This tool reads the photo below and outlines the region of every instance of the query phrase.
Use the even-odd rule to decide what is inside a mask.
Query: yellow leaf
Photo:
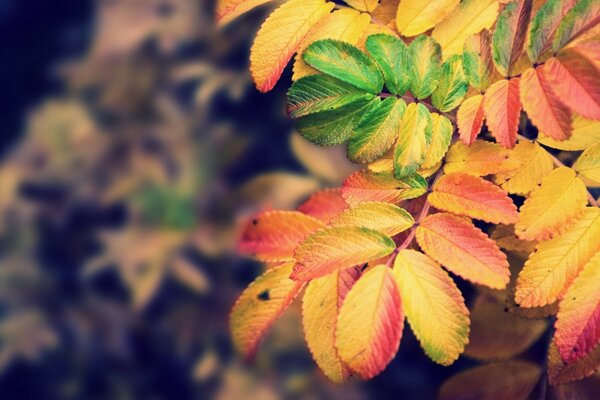
[[[526,199],[520,210],[520,220],[515,226],[515,230],[518,237],[525,240],[545,240],[563,232],[576,221],[583,211],[587,202],[587,191],[585,186],[572,169],[566,167],[562,167],[554,170],[543,179],[541,185],[532,191],[530,197]]]
[[[346,3],[357,10],[366,12],[370,12],[369,13],[373,11],[377,8],[378,4],[378,0],[344,0],[345,4]]]
[[[446,156],[446,162],[444,166],[444,173],[463,172],[478,176],[483,176],[495,173],[513,170],[518,167],[517,163],[508,159],[509,153],[507,149],[497,144],[480,140],[476,140],[470,147],[460,142],[454,143],[450,148]]]
[[[517,144],[513,149],[509,151],[509,160],[518,164],[518,168],[505,172],[496,174],[494,181],[509,193],[516,194],[525,195],[532,191],[542,180],[546,176],[552,171],[554,167],[552,159],[548,153],[540,146],[536,142],[522,141]]]
[[[440,23],[435,27],[432,33],[432,37],[439,43],[442,48],[444,60],[454,54],[461,54],[465,40],[470,36],[479,32],[484,29],[488,29],[492,27],[498,15],[499,9],[499,4],[498,0],[464,0]]]
[[[263,4],[269,3],[274,0],[218,0],[216,4],[216,12],[215,10],[217,24],[220,26],[226,25],[243,14]]]
[[[431,258],[419,252],[412,250],[402,250],[397,255],[393,269],[400,292],[405,313],[412,330],[426,353],[432,360],[442,365],[451,365],[463,351],[468,341],[470,324],[468,311],[465,305],[462,295],[449,275]]]
[[[557,149],[571,151],[584,150],[596,143],[600,143],[600,121],[587,119],[579,115],[573,115],[571,138],[561,141],[540,134],[538,141],[542,144]]]
[[[600,186],[600,142],[589,147],[582,153],[573,166],[573,169],[582,177],[588,186],[593,186],[595,187]]]
[[[335,4],[322,0],[290,0],[276,9],[266,20],[261,27],[252,46],[250,58],[250,70],[257,88],[260,92],[268,92],[274,87],[285,67],[308,33],[318,22],[330,12]]]
[[[423,169],[428,169],[434,167],[441,161],[448,150],[454,129],[450,120],[446,117],[435,113],[431,113],[432,123],[432,138],[424,160],[422,166]]]
[[[550,240],[539,243],[535,252],[531,254],[523,269],[518,276],[515,297],[515,301],[523,307],[537,307],[552,303],[560,297],[578,274],[581,269],[600,248],[600,209],[596,207],[587,207],[582,216],[569,230],[562,235]]]
[[[332,219],[328,224],[332,226],[347,225],[358,226],[375,230],[387,235],[393,236],[411,227],[414,223],[413,217],[405,210],[392,204],[383,202],[364,202],[347,209]]]
[[[396,14],[396,25],[399,32],[404,36],[415,36],[428,30],[434,26],[447,16],[455,7],[459,2],[459,0],[432,0],[428,1],[418,0],[401,0]]]

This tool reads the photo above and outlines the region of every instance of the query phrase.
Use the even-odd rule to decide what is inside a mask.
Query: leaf
[[[453,173],[441,177],[433,187],[433,192],[428,196],[428,200],[435,208],[456,214],[478,219],[496,224],[512,224],[517,222],[518,218],[517,208],[505,192],[494,184],[479,177],[464,173]]]
[[[345,4],[346,3],[357,10],[370,13],[372,12],[377,8],[378,4],[378,0],[344,0]]]
[[[522,54],[526,37],[526,31],[525,27],[528,25],[532,10],[532,0],[514,0],[506,5],[498,18],[494,32],[492,42],[492,57],[495,65],[500,74],[506,77],[512,76],[513,69]]]
[[[444,168],[444,173],[463,172],[478,176],[483,176],[491,174],[515,169],[519,165],[512,161],[507,161],[509,154],[508,150],[494,143],[482,141],[475,141],[471,146],[467,146],[461,142],[457,142],[452,145],[447,153]]]
[[[535,343],[547,329],[548,323],[544,320],[527,320],[506,312],[504,302],[497,299],[492,295],[480,294],[475,300],[471,308],[471,333],[469,339],[469,343],[465,349],[465,355],[480,360],[489,360],[510,359],[522,353]]]
[[[535,252],[531,254],[524,267],[518,277],[515,296],[515,301],[523,307],[537,307],[552,303],[563,295],[565,289],[573,282],[581,269],[600,249],[600,210],[596,207],[589,207],[584,210],[583,216],[574,223],[567,232],[553,239],[538,244]]]
[[[355,86],[370,93],[376,94],[380,93],[383,87],[383,77],[376,64],[363,52],[351,44],[336,40],[327,39],[314,42],[307,47],[303,54],[303,58],[312,67],[324,73]]]
[[[408,71],[410,92],[418,99],[422,99],[431,95],[436,88],[440,79],[441,49],[439,45],[430,36],[420,35],[411,42],[409,49],[410,62]]]
[[[432,36],[440,45],[442,49],[444,60],[452,55],[461,53],[466,40],[470,36],[492,27],[498,15],[499,9],[499,4],[498,0],[463,0],[447,17],[433,29]]]
[[[507,251],[523,253],[527,256],[535,250],[536,242],[525,241],[518,238],[517,237],[514,231],[514,225],[496,225],[490,233],[490,238],[496,242],[500,248]]]
[[[432,125],[432,138],[430,143],[424,160],[422,164],[421,168],[431,168],[435,166],[443,159],[449,148],[451,141],[454,129],[450,120],[446,117],[435,113],[431,113]]]
[[[489,129],[496,140],[505,147],[510,148],[515,146],[521,107],[519,96],[519,86],[520,78],[513,78],[509,80],[501,80],[491,85],[484,96],[484,105],[485,115]]]
[[[295,60],[293,68],[293,81],[297,80],[303,77],[318,73],[317,71],[306,64],[300,55],[307,46],[316,41],[324,39],[334,39],[343,41],[351,44],[355,44],[361,36],[370,22],[370,15],[350,9],[335,10],[322,19],[309,33],[302,42]]]
[[[363,115],[378,102],[378,98],[368,94],[368,97],[353,102],[339,108],[307,115],[297,120],[296,127],[301,136],[314,143],[323,146],[329,146],[343,143],[349,139]]]
[[[529,362],[515,360],[479,366],[454,375],[442,385],[438,396],[438,400],[466,400],[470,399],[487,400],[509,399],[514,400],[527,400],[534,390],[542,372],[539,366]]]
[[[556,32],[552,46],[555,53],[562,48],[568,43],[596,25],[600,22],[600,4],[595,0],[578,0],[576,4],[569,11],[562,20]]]
[[[548,379],[551,386],[562,385],[566,383],[583,379],[591,375],[600,368],[600,347],[596,347],[588,356],[571,364],[564,363],[556,345],[553,341],[548,348]]]
[[[545,240],[563,232],[573,224],[581,215],[587,203],[587,191],[585,186],[572,169],[565,167],[561,167],[554,170],[543,179],[540,186],[532,191],[530,197],[526,199],[520,210],[520,220],[515,226],[515,230],[518,237],[525,240]]]
[[[468,311],[465,305],[462,295],[449,275],[437,263],[427,256],[414,250],[401,250],[396,257],[393,270],[403,303],[403,308],[410,326],[427,355],[434,361],[442,365],[450,365],[459,357],[468,341],[470,324]]]
[[[348,144],[348,157],[351,161],[363,163],[369,163],[379,158],[388,150],[392,147],[398,135],[403,115],[406,109],[406,104],[402,99],[398,99],[394,97],[389,97],[375,104],[363,117],[358,124],[354,133],[350,138]]]
[[[401,0],[398,7],[396,15],[396,26],[399,32],[404,36],[414,36],[427,31],[445,18],[456,6],[460,0],[434,0],[426,2],[415,0]]]
[[[427,254],[452,272],[474,283],[483,285],[495,289],[503,289],[509,281],[509,268],[505,254],[501,252],[495,242],[479,229],[474,226],[471,222],[464,218],[445,213],[441,213],[428,216],[422,220],[416,230],[416,237],[419,245]]]
[[[346,203],[341,195],[340,189],[334,188],[336,189],[324,189],[315,193],[305,202],[298,207],[298,211],[311,216],[322,221],[322,222],[327,223],[334,217],[349,207],[347,203]]]
[[[403,200],[415,198],[424,194],[427,189],[427,182],[420,176],[416,174],[405,177],[401,179],[397,179],[390,173],[373,173],[363,170],[355,173],[348,177],[344,182],[341,188],[341,192],[342,196],[348,204],[356,204],[367,201],[378,201],[398,204]]]
[[[270,91],[275,85],[287,64],[300,45],[303,39],[314,25],[332,10],[334,3],[318,0],[289,0],[274,11],[266,20],[261,27],[255,39],[251,50],[250,61],[250,70],[255,83],[258,90],[264,93]]]
[[[218,0],[216,3],[215,15],[218,26],[223,26],[229,23],[243,14],[261,5],[271,2],[273,0]]]
[[[378,265],[368,271],[351,289],[341,307],[336,330],[336,346],[340,357],[361,379],[369,379],[375,376],[385,369],[396,353],[400,342],[404,321],[400,297],[391,269],[384,265]]]
[[[393,236],[412,227],[414,223],[413,217],[405,210],[399,207],[389,203],[379,202],[363,202],[344,211],[332,219],[329,224],[331,226],[341,226],[346,225],[363,227],[375,230],[389,236]]]
[[[432,95],[432,103],[434,107],[443,112],[447,112],[452,110],[457,107],[463,100],[468,88],[468,84],[463,69],[461,56],[456,55],[451,57],[442,65],[442,69],[440,77],[440,82]]]
[[[554,340],[565,363],[570,364],[587,356],[600,342],[600,285],[600,253],[597,253],[583,268],[579,275],[567,290],[560,304],[556,322]]]
[[[391,253],[395,248],[395,244],[391,238],[374,230],[360,227],[348,226],[340,226],[336,227],[326,227],[308,236],[295,250],[294,257],[296,264],[290,277],[294,280],[304,281],[326,275],[337,270],[344,269],[378,259]]]
[[[548,152],[536,143],[528,141],[521,141],[509,152],[509,159],[517,164],[518,167],[509,171],[496,174],[494,181],[509,193],[513,194],[526,195],[538,186],[544,177],[548,175],[554,168],[552,159]]]
[[[400,126],[400,130],[394,152],[394,175],[399,179],[414,174],[421,166],[425,158],[427,147],[431,142],[432,132],[432,119],[428,109],[422,104],[410,103],[405,111]]]
[[[592,145],[596,143],[600,143],[600,121],[590,120],[575,114],[574,113],[572,120],[572,129],[571,136],[568,140],[561,141],[542,135],[538,136],[538,142],[552,148],[570,151],[584,150]]]
[[[308,235],[318,229],[325,225],[319,220],[295,211],[279,211],[266,211],[257,215],[247,223],[242,234],[238,247],[238,251],[243,254],[250,255],[262,261],[274,262],[289,261],[293,259],[293,252],[297,245]]]
[[[402,95],[409,89],[409,78],[408,74],[409,64],[409,50],[405,43],[400,39],[394,36],[387,34],[375,34],[368,37],[366,43],[366,48],[371,56],[376,62],[383,74],[385,79],[385,84],[390,93],[397,95]]]
[[[237,300],[230,314],[230,326],[234,347],[248,359],[253,358],[261,338],[265,335],[275,320],[282,314],[305,284],[301,282],[295,282],[288,278],[294,264],[290,263],[267,271],[248,286]]]
[[[527,41],[527,53],[531,62],[537,62],[543,54],[549,50],[556,31],[562,21],[567,13],[573,6],[577,0],[549,0],[542,5],[532,20],[529,27],[529,33]]]
[[[544,73],[549,85],[556,94],[569,109],[585,117],[597,120],[600,119],[600,74],[594,64],[576,51],[571,49],[567,49],[547,61],[544,65]]]
[[[484,99],[483,95],[475,95],[465,100],[460,106],[457,112],[457,126],[461,142],[468,146],[472,145],[481,130],[485,118],[483,101]]]
[[[560,141],[568,138],[571,133],[571,113],[562,103],[561,99],[553,92],[551,87],[543,72],[544,67],[540,66],[536,68],[529,68],[522,74],[520,84],[520,98],[523,108],[527,113],[532,122],[537,126],[538,130],[548,136]]]
[[[483,93],[490,85],[490,80],[493,73],[493,65],[491,49],[491,40],[489,31],[485,30],[477,35],[469,37],[465,42],[464,49],[462,56],[463,69],[469,84]]]
[[[303,296],[302,311],[302,318],[305,338],[309,349],[316,363],[326,376],[335,383],[342,383],[350,377],[350,371],[339,358],[335,346],[335,331],[340,308],[348,292],[361,275],[357,269],[349,269],[341,270],[314,280],[310,281]]]
[[[589,182],[589,186],[600,186],[600,141],[586,149],[579,157],[573,166],[573,168],[586,182]]]

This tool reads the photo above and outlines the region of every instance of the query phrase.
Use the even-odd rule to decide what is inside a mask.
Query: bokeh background
[[[368,382],[353,381],[340,387],[328,383],[316,368],[304,344],[297,304],[285,313],[261,347],[255,363],[248,366],[232,351],[227,324],[229,310],[242,289],[262,271],[261,264],[236,256],[235,248],[241,222],[255,212],[270,208],[294,208],[320,187],[335,187],[356,168],[347,162],[343,148],[319,149],[298,138],[284,112],[285,92],[291,79],[288,69],[274,91],[262,96],[254,88],[247,69],[250,42],[272,6],[261,7],[219,31],[213,24],[214,3],[202,0],[0,0],[0,123],[1,135],[0,202],[0,399],[19,399],[432,399],[444,379],[476,363],[463,357],[450,369],[435,365],[425,357],[409,329],[405,329],[399,355],[382,375]],[[548,334],[533,346],[528,359],[542,363]],[[461,283],[469,298],[473,290]]]

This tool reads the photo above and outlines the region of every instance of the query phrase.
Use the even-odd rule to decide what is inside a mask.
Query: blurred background
[[[476,363],[462,357],[451,369],[435,365],[426,358],[407,327],[399,355],[382,375],[369,382],[353,381],[343,386],[330,385],[317,369],[304,345],[297,304],[287,311],[264,342],[253,365],[244,364],[232,350],[227,323],[229,310],[239,294],[262,270],[261,264],[235,256],[240,223],[252,213],[269,208],[294,208],[320,187],[335,187],[356,168],[346,161],[344,148],[319,149],[298,138],[285,114],[285,91],[291,81],[289,68],[274,91],[262,96],[254,88],[248,73],[249,47],[261,22],[272,8],[262,6],[219,31],[213,24],[214,3],[202,0],[0,0],[1,155],[0,188],[0,399],[377,399],[388,398],[431,399],[444,379]],[[535,346],[530,359],[542,361],[547,333]]]

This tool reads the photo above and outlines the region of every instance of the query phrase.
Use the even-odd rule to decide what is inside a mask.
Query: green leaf
[[[373,95],[360,90],[354,86],[341,81],[332,77],[325,75],[319,74],[305,77],[298,80],[292,85],[288,92],[288,99],[287,110],[291,118],[298,118],[310,114],[318,112],[336,109],[360,100],[371,99]]]
[[[400,123],[406,107],[406,103],[402,99],[398,99],[394,97],[389,97],[371,108],[364,116],[359,123],[354,134],[351,137],[348,144],[348,157],[351,161],[363,163],[369,163],[381,157],[385,152],[391,148],[397,137],[400,127]]]
[[[600,2],[597,0],[579,0],[575,6],[568,12],[557,29],[553,43],[553,51],[557,52],[573,39],[596,25],[600,22]]]
[[[408,74],[409,64],[409,53],[408,48],[402,40],[394,36],[386,34],[375,34],[368,37],[366,43],[366,48],[383,73],[385,80],[385,84],[389,92],[396,95],[402,95],[408,90],[410,78]]]
[[[482,92],[484,92],[490,85],[490,78],[493,71],[493,65],[491,51],[491,40],[489,31],[485,30],[477,34],[472,36],[465,41],[464,50],[462,57],[463,66],[463,70],[470,85]]]
[[[428,110],[423,104],[411,103],[407,108],[402,119],[401,126],[394,153],[394,170],[396,178],[401,178],[414,173],[421,167],[425,157],[427,146],[431,143],[432,129],[432,119]]]
[[[430,168],[434,166],[439,162],[440,162],[447,152],[450,145],[454,129],[450,120],[446,117],[435,113],[431,113],[432,125],[432,138],[422,165],[421,168]]]
[[[354,102],[333,110],[324,111],[307,115],[298,119],[296,127],[299,133],[308,140],[316,144],[323,146],[329,146],[339,144],[348,140],[364,113],[377,103],[378,98],[370,94],[371,98],[361,99]]]
[[[527,45],[527,53],[529,58],[532,62],[536,62],[550,47],[552,43],[553,36],[556,30],[568,11],[576,0],[549,0],[541,6],[536,14],[531,20]]]
[[[374,94],[380,93],[383,87],[383,77],[376,64],[364,53],[354,46],[348,43],[331,39],[327,39],[314,42],[306,48],[303,54],[303,58],[309,65],[318,70],[333,77],[353,85],[358,88]]]
[[[522,29],[528,25],[532,9],[532,0],[514,0],[506,6],[498,18],[495,30],[493,36],[492,57],[495,65],[500,74],[506,77],[511,76],[512,70],[522,53],[526,37],[526,29]]]
[[[434,107],[443,112],[447,112],[452,110],[458,106],[463,100],[468,88],[468,84],[462,66],[462,60],[460,55],[454,55],[447,60],[442,66],[442,70],[439,84],[432,96],[432,103]]]
[[[440,66],[441,62],[441,48],[435,40],[428,36],[421,35],[411,42],[409,49],[410,58],[411,58],[409,71],[410,85],[410,91],[417,99],[422,99],[431,95],[438,85],[441,70]]]

